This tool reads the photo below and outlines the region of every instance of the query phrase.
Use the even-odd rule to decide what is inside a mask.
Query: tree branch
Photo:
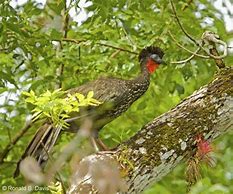
[[[68,193],[72,194],[77,193],[83,189],[91,193],[96,193],[94,192],[101,189],[98,186],[98,180],[102,178],[96,175],[93,169],[96,166],[100,167],[98,163],[105,161],[117,161],[121,174],[127,185],[128,189],[127,194],[137,194],[143,191],[149,185],[160,180],[180,163],[186,161],[195,153],[197,145],[196,138],[200,133],[206,140],[211,141],[226,132],[233,129],[233,68],[223,68],[216,76],[212,82],[195,92],[189,97],[184,100],[173,109],[153,120],[141,128],[139,132],[127,141],[123,143],[111,152],[102,152],[86,157],[80,162],[78,166],[86,164],[87,171],[77,170],[74,174]],[[111,183],[111,180],[105,179],[105,184],[113,185],[116,187],[117,182]],[[117,190],[121,193],[126,193],[120,189],[120,185]],[[106,164],[102,167],[102,172],[105,168]]]
[[[64,4],[63,22],[63,38],[67,38],[69,23],[69,9],[71,8],[67,7],[67,3],[66,0],[63,0]],[[65,65],[64,63],[61,63],[58,69],[57,70],[57,76],[59,77],[63,75],[63,73]],[[62,81],[58,81],[60,82],[55,86],[56,89],[61,88],[62,88]],[[62,42],[60,42],[60,50],[64,49],[63,48]],[[71,5],[72,0],[70,3]]]

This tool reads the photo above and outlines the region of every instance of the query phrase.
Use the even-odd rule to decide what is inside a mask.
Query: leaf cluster
[[[36,114],[35,115],[34,120],[36,120],[40,118],[46,118],[50,119],[52,123],[56,126],[68,127],[70,125],[65,121],[70,117],[70,113],[75,112],[79,112],[81,107],[93,106],[97,106],[101,104],[102,103],[93,98],[94,94],[93,91],[89,91],[86,97],[82,94],[78,93],[72,94],[67,94],[67,92],[63,91],[60,90],[62,89],[58,89],[51,92],[48,90],[44,93],[41,94],[37,96],[34,91],[26,92],[21,93],[26,96],[26,97],[25,101],[35,106],[35,108],[31,111]]]

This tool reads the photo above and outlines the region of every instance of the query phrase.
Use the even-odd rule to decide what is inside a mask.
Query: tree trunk
[[[80,163],[74,176],[68,193],[108,193],[113,191],[111,185],[115,185],[120,193],[138,194],[144,190],[147,186],[160,180],[181,162],[183,162],[191,157],[196,152],[196,137],[201,134],[206,140],[211,141],[217,137],[233,128],[233,68],[227,68],[220,70],[212,82],[195,92],[189,97],[185,99],[173,109],[153,120],[144,126],[131,138],[117,147],[113,152],[102,152],[85,157]],[[122,190],[122,183],[115,177],[115,181],[111,182],[112,177],[105,178],[105,184],[108,184],[108,190],[104,190],[99,186],[98,181],[101,175],[97,178],[95,167],[98,168],[101,173],[108,168],[105,161],[116,161],[121,175],[127,186],[127,192]],[[86,166],[86,169],[80,172],[80,167],[83,169],[82,166]],[[102,170],[98,162],[102,162]]]

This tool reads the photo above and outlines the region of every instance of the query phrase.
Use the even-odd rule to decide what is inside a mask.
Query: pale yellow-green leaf
[[[93,97],[94,96],[94,92],[93,91],[89,91],[87,95],[87,99],[89,99]]]
[[[60,182],[53,183],[53,182],[49,185],[49,189],[52,194],[63,194],[62,186]]]
[[[86,98],[85,97],[83,94],[77,93],[74,95],[79,99],[77,100],[82,101]]]
[[[80,108],[78,107],[93,106],[97,106],[101,103],[93,98],[95,92],[91,91],[89,92],[86,97],[82,94],[78,93],[72,95],[68,93],[66,97],[64,97],[65,92],[59,89],[52,92],[51,93],[48,89],[45,93],[43,93],[38,96],[36,96],[34,92],[30,90],[30,92],[31,93],[25,92],[26,96],[28,96],[25,101],[34,105],[36,107],[31,111],[36,113],[40,116],[37,117],[46,117],[51,119],[55,126],[59,126],[66,127],[69,125],[65,122],[65,119],[70,118],[69,114],[72,112],[79,112]]]
[[[24,91],[20,94],[27,96],[31,96],[31,93]]]
[[[35,94],[33,90],[30,91],[31,96],[35,96]]]

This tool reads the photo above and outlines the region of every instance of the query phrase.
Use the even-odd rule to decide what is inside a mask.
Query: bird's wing
[[[100,78],[92,82],[87,83],[76,88],[74,88],[67,91],[72,94],[75,93],[80,93],[84,95],[87,95],[89,91],[93,91],[94,93],[94,98],[102,103],[112,103],[115,105],[116,105],[127,97],[128,89],[129,88],[128,85],[129,84],[127,80],[125,80],[114,78]]]
[[[127,99],[128,94],[129,84],[127,80],[123,80],[115,78],[100,78],[96,80],[80,86],[81,87],[74,88],[67,91],[71,94],[78,93],[80,93],[86,96],[90,90],[94,92],[94,94],[93,98],[103,103],[99,106],[90,106],[86,107],[83,109],[77,114],[78,113],[73,113],[70,115],[72,120],[70,123],[71,124],[69,129],[68,130],[72,132],[73,132],[77,131],[77,127],[79,126],[83,123],[85,118],[90,118],[99,121],[95,123],[95,128],[99,129],[107,123],[111,121],[114,114],[109,112],[110,111],[114,110],[119,105]]]

